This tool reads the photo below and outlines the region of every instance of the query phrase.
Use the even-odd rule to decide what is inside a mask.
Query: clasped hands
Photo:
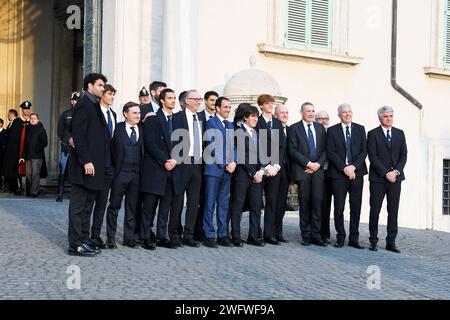
[[[313,162],[309,162],[304,172],[308,174],[313,174],[315,172],[320,169],[321,165],[320,164],[316,162],[312,163]]]

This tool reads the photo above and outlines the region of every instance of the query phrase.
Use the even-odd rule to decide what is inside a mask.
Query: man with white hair
[[[344,224],[344,211],[347,194],[349,194],[350,206],[350,221],[349,240],[348,245],[358,249],[365,249],[359,243],[359,227],[363,188],[363,178],[367,173],[367,169],[365,161],[367,154],[367,147],[365,127],[352,121],[353,115],[351,105],[344,103],[338,106],[338,115],[341,120],[341,122],[329,128],[327,132],[327,146],[326,150],[329,163],[328,176],[331,180],[331,189],[334,199],[334,219],[337,236],[337,241],[335,247],[340,248],[344,246],[344,242],[346,235]]]
[[[394,109],[388,106],[379,108],[377,113],[381,125],[378,127],[368,132],[367,142],[367,146],[370,163],[369,175],[370,187],[370,216],[369,221],[370,239],[370,251],[377,251],[378,233],[378,225],[379,215],[385,195],[387,198],[387,206],[388,216],[387,227],[386,250],[400,254],[400,250],[396,247],[395,241],[398,231],[398,221],[397,223],[400,196],[401,190],[401,182],[405,179],[404,170],[407,160],[407,148],[405,136],[403,131],[392,126]]]

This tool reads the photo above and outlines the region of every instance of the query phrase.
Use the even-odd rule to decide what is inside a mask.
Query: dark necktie
[[[136,144],[137,142],[137,135],[135,129],[135,127],[131,127],[132,132],[131,133],[130,138],[133,144]]]
[[[200,151],[201,153],[200,143],[199,138],[198,140],[199,134],[198,122],[197,117],[195,113],[193,116],[193,129],[194,139],[194,143],[193,148],[194,146],[194,159],[196,160],[200,159],[201,156]]]
[[[391,148],[392,146],[392,139],[390,133],[390,129],[387,130],[387,136],[386,134],[388,145],[388,147]]]
[[[273,129],[272,128],[272,121],[268,121],[267,124],[269,130]]]
[[[111,116],[110,110],[108,110],[107,113],[108,120],[107,125],[110,136],[111,137],[112,137],[113,131],[113,124]]]
[[[312,161],[316,161],[316,148],[313,134],[311,128],[311,124],[308,124],[308,143],[310,155],[310,160]]]
[[[222,122],[224,126],[225,130],[227,128],[226,121],[227,120],[223,120]]]
[[[346,126],[346,152],[347,164],[350,164],[352,162],[351,153],[351,137],[350,133],[349,126]]]
[[[172,115],[167,115],[167,118],[169,130],[169,136],[171,136],[173,130],[172,119]]]

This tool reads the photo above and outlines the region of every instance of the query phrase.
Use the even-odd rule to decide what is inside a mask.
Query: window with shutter
[[[444,50],[445,50],[444,54],[444,58],[445,64],[448,68],[450,65],[450,0],[446,0],[445,15],[445,20],[444,24],[445,28],[444,32],[445,36]]]
[[[331,50],[331,34],[332,0],[286,0],[287,16],[286,35],[285,40],[288,45],[300,46],[309,49],[314,49]]]

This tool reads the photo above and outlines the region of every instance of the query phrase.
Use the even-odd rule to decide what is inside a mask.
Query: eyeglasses
[[[329,118],[328,117],[324,118],[325,117],[320,117],[316,119],[319,120],[329,120]]]
[[[194,100],[197,102],[201,102],[205,99],[201,98],[189,98],[187,99]]]

